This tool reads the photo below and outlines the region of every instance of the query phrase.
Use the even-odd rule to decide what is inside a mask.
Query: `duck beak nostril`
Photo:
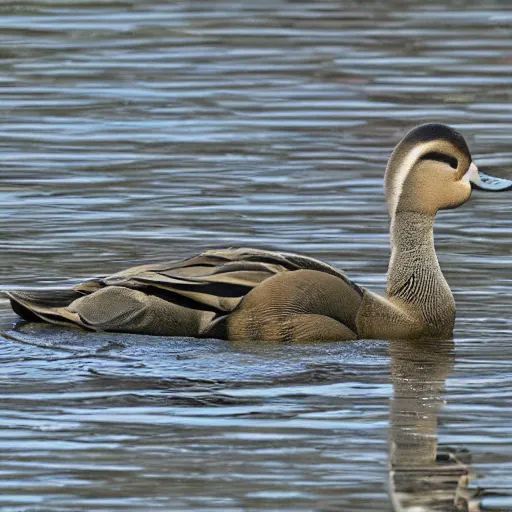
[[[499,192],[497,191],[504,191],[512,189],[512,180],[511,180],[490,176],[479,170],[476,165],[472,162],[468,170],[462,179],[470,183],[472,188],[478,190]]]

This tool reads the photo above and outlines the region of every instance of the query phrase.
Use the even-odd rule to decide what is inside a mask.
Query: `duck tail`
[[[65,325],[82,325],[80,318],[76,314],[69,311],[68,306],[74,301],[94,291],[102,286],[99,280],[92,280],[71,288],[28,290],[8,291],[4,292],[10,300],[13,311],[19,316],[25,320],[31,322],[44,322]]]

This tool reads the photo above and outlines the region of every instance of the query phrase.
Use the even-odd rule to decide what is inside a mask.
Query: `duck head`
[[[429,123],[417,127],[408,132],[395,148],[387,165],[385,179],[385,189],[389,212],[392,217],[398,212],[415,212],[435,215],[440,209],[450,209],[461,205],[469,199],[473,187],[481,190],[496,191],[508,190],[512,188],[512,181],[488,176],[480,171],[473,161],[468,147],[462,135],[451,127],[443,124]]]

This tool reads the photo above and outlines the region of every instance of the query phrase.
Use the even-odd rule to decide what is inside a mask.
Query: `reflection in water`
[[[391,405],[389,447],[389,487],[392,503],[396,511],[452,511],[468,510],[465,492],[470,474],[469,466],[451,449],[438,447],[438,415],[443,406],[443,394],[446,380],[454,366],[454,342],[427,342],[423,341],[404,346],[403,342],[391,342],[389,348],[391,356],[391,373],[394,391]]]
[[[425,512],[434,511],[468,511],[475,512],[481,510],[479,497],[485,494],[482,490],[470,491],[467,486],[475,476],[470,464],[471,459],[468,451],[438,444],[438,430],[439,416],[444,404],[444,391],[446,380],[454,367],[454,342],[422,341],[408,344],[401,342],[391,342],[389,349],[391,357],[391,374],[394,392],[391,404],[389,446],[389,492],[395,511]],[[487,507],[483,510],[499,510]],[[512,508],[498,508],[504,511]]]

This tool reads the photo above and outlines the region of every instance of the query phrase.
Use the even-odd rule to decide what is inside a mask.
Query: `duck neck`
[[[435,250],[433,233],[434,215],[414,212],[399,212],[393,216],[391,224],[391,234],[392,252],[388,271],[387,290],[387,297],[391,300],[399,302],[405,305],[414,313],[419,314],[427,325],[429,333],[433,335],[438,335],[447,333],[451,334],[455,317],[455,307],[453,297],[439,265]]]

